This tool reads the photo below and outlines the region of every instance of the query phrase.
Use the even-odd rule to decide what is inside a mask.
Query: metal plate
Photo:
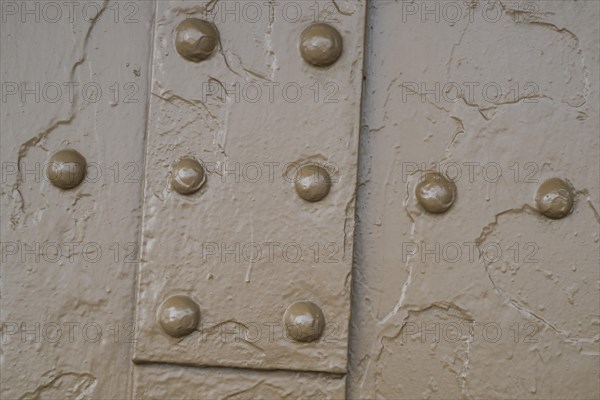
[[[365,12],[362,2],[291,2],[223,2],[157,1],[152,90],[148,126],[142,246],[137,293],[138,334],[133,361],[250,368],[346,372],[351,272]],[[180,21],[192,17],[213,21],[220,34],[220,45],[211,58],[197,63],[184,60],[175,50],[173,34]],[[301,32],[314,22],[326,22],[338,29],[344,40],[344,52],[334,65],[319,69],[304,61],[298,48]],[[179,340],[165,334],[157,321],[157,308],[168,296],[187,295],[199,305],[201,317],[197,330]],[[327,322],[320,340],[302,344],[287,337],[282,316],[289,305],[306,299],[320,306]],[[309,203],[299,197],[293,184],[298,167],[309,161],[326,167],[332,178],[331,192],[321,201]],[[198,192],[185,196],[171,189],[171,164],[185,156],[198,158],[207,169],[207,182]]]

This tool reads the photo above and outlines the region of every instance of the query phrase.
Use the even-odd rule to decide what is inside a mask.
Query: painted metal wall
[[[139,251],[138,235],[141,220],[144,144],[154,6],[148,2],[65,2],[2,1],[0,54],[2,88],[1,119],[2,203],[2,252],[1,314],[3,334],[1,376],[1,398],[125,398],[131,385],[130,377],[136,268]],[[87,179],[75,189],[63,191],[53,186],[46,175],[51,154],[63,148],[74,148],[84,156],[88,164]]]
[[[357,220],[348,398],[540,398],[596,399],[599,394],[599,213],[599,103],[598,2],[400,2],[370,2],[369,12]],[[441,172],[455,179],[457,190],[453,206],[443,214],[430,214],[416,201],[415,190],[426,169]],[[576,193],[572,214],[555,221],[537,213],[534,199],[541,184],[553,176],[571,181]]]
[[[0,382],[1,398],[389,398],[464,398],[591,399],[600,396],[599,157],[599,3],[591,1],[482,2],[390,1],[251,2],[215,1],[150,2],[124,1],[2,1],[0,14],[2,261],[0,293],[1,347]],[[315,300],[331,326],[339,326],[328,348],[327,335],[316,343],[243,341],[254,323],[278,324],[288,304],[299,299]],[[191,296],[199,305],[203,328],[180,340],[165,337],[151,316],[163,299],[174,292]],[[219,51],[198,64],[184,61],[174,48],[173,31],[188,16],[211,20],[220,32]],[[340,30],[346,48],[332,68],[307,65],[297,48],[302,29],[314,22],[326,22]],[[326,163],[336,177],[325,200],[310,204],[298,197],[291,180],[282,179],[281,164]],[[50,155],[64,148],[76,148],[89,163],[85,181],[72,190],[59,190],[46,177]],[[414,192],[431,170],[453,177],[457,193],[449,209],[439,214],[429,213]],[[572,186],[574,201],[570,214],[556,220],[540,214],[534,198],[543,182],[557,176]],[[180,196],[169,187],[174,159],[191,155],[205,162],[208,182],[193,196]],[[301,245],[302,259],[287,251],[266,262],[243,253],[243,245],[258,242]],[[301,100],[291,88],[295,83],[303,88]],[[257,181],[257,163],[264,179]],[[323,262],[332,254],[337,263]]]

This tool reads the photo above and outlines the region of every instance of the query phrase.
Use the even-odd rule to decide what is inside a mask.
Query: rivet
[[[295,180],[295,187],[296,191],[301,198],[309,202],[318,202],[327,196],[331,188],[331,177],[326,169],[319,165],[310,163],[301,166],[298,170]]]
[[[309,301],[298,301],[288,307],[284,314],[284,324],[287,332],[287,336],[299,342],[311,342],[316,340],[322,335],[325,325],[325,318],[322,311],[319,306]]]
[[[86,173],[87,165],[85,158],[78,152],[72,149],[66,149],[55,152],[49,159],[47,171],[47,176],[50,182],[55,186],[62,189],[70,189],[75,187],[81,183],[85,177]]]
[[[197,328],[200,318],[200,311],[198,305],[189,297],[181,295],[168,297],[160,306],[158,312],[158,320],[164,332],[173,337],[180,338],[190,334]]]
[[[175,43],[176,49],[181,56],[190,61],[195,62],[203,61],[211,56],[218,44],[219,40],[219,35],[214,25],[207,21],[195,18],[190,18],[181,22],[176,28]]]
[[[456,197],[456,187],[455,183],[442,174],[435,172],[427,172],[420,182],[416,185],[416,196],[418,201],[424,209],[431,213],[437,214],[446,212],[452,205]]]
[[[172,174],[171,185],[174,190],[181,194],[186,195],[192,194],[198,191],[203,186],[206,181],[206,174],[203,165],[198,161],[192,158],[186,157],[175,162],[172,166]]]
[[[536,194],[535,201],[537,209],[542,215],[552,219],[559,219],[568,215],[572,208],[574,201],[574,191],[571,185],[567,182],[559,178],[550,178],[540,185]]]
[[[338,30],[329,24],[321,23],[317,23],[307,27],[301,34],[300,39],[300,51],[303,58],[309,63],[318,67],[325,67],[331,65],[336,62],[342,53],[343,47],[343,40],[341,35]]]

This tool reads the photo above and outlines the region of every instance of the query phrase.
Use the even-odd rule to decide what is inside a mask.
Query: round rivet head
[[[309,202],[318,202],[327,196],[331,188],[331,178],[327,170],[321,166],[316,164],[305,164],[299,168],[295,180],[295,187],[296,191],[301,198]]]
[[[309,63],[318,67],[324,67],[329,66],[336,62],[342,53],[343,47],[343,40],[338,30],[329,24],[321,23],[317,23],[307,27],[301,34],[300,41],[300,51],[303,58]]]
[[[574,191],[571,185],[567,182],[559,178],[551,178],[542,183],[538,189],[535,199],[537,210],[543,215],[552,219],[559,219],[568,215],[572,208],[574,201]]]
[[[200,311],[198,305],[190,298],[186,296],[178,295],[167,298],[160,306],[158,312],[158,320],[164,332],[173,337],[179,338],[190,334],[197,328],[200,318]]]
[[[59,150],[51,156],[48,163],[47,176],[50,182],[55,186],[62,189],[70,189],[79,185],[85,179],[87,164],[85,159],[78,151],[71,149]]]
[[[309,301],[298,301],[288,307],[284,314],[284,325],[286,329],[287,336],[298,342],[311,342],[316,340],[322,335],[325,325],[325,318],[322,311],[319,306]]]
[[[427,172],[416,187],[416,197],[418,201],[424,209],[431,213],[438,214],[446,212],[451,207],[455,200],[456,196],[456,187],[455,183],[442,174],[435,172]]]
[[[203,165],[198,161],[192,158],[183,158],[172,164],[172,174],[171,185],[174,190],[181,194],[186,195],[192,194],[198,191],[203,186],[206,181],[206,174]]]
[[[208,58],[212,55],[218,44],[219,40],[218,30],[209,22],[195,18],[189,18],[180,23],[176,28],[175,37],[175,47],[179,54],[186,59],[193,62],[199,62]]]

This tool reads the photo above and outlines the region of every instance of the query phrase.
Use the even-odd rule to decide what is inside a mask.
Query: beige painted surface
[[[85,8],[82,2],[62,7],[60,19],[52,8],[43,10],[40,2],[3,2],[0,47],[0,73],[5,99],[1,104],[2,220],[1,320],[3,327],[0,373],[1,399],[34,398],[126,398],[130,385],[132,323],[139,226],[141,219],[141,186],[143,179],[143,151],[148,93],[147,88],[153,9],[149,2],[92,2]],[[57,150],[70,147],[77,149],[91,165],[87,180],[73,190],[64,192],[51,185],[43,173],[48,159]],[[11,96],[9,83],[18,84],[18,93]],[[13,170],[20,162],[21,180]],[[27,5],[34,14],[21,14]],[[16,14],[6,6],[17,5]]]
[[[203,2],[162,1],[158,3],[147,148],[144,216],[137,310],[138,339],[135,346],[136,362],[167,362],[209,366],[318,371],[345,373],[347,362],[347,342],[350,307],[350,283],[361,98],[364,7],[355,2],[346,6],[348,15],[331,22],[342,34],[345,51],[333,66],[319,69],[306,64],[297,48],[301,32],[314,22],[315,3],[322,12],[330,2],[285,2],[252,17],[242,6],[239,22],[225,14],[246,3],[220,3],[221,9],[212,9]],[[185,60],[175,51],[173,31],[186,18],[211,16],[222,40],[220,49],[209,59],[197,64]],[[156,308],[169,296],[182,294],[192,297],[200,306],[201,320],[197,331],[178,340],[167,335],[156,321]],[[319,341],[301,344],[288,338],[283,321],[284,310],[293,303],[307,300],[319,305],[326,319],[325,331]],[[318,202],[306,202],[294,190],[297,168],[310,161],[328,168],[333,181],[329,196]],[[204,163],[208,172],[206,185],[197,193],[185,197],[171,189],[171,164],[182,157],[195,157]],[[295,6],[302,17],[290,23],[291,7]],[[333,99],[324,98],[328,85],[336,89]]]
[[[172,48],[169,34],[192,1],[178,9],[160,1],[155,44],[153,2],[92,2],[104,10],[97,22],[84,19],[80,3],[70,20],[67,5],[56,22],[50,8],[22,19],[23,2],[17,2],[17,15],[3,3],[0,32],[1,119],[2,227],[0,395],[1,399],[123,398],[375,398],[398,399],[445,398],[596,399],[600,396],[599,143],[599,3],[592,1],[499,2],[468,7],[462,2],[410,2],[375,0],[368,7],[365,72],[354,250],[348,374],[285,371],[291,369],[344,371],[348,298],[357,130],[355,110],[358,106],[362,5],[351,1],[322,2],[317,14],[339,26],[350,48],[331,70],[316,71],[300,63],[295,41],[303,26],[314,19],[313,9],[297,22],[266,18],[269,5],[259,2],[264,18],[245,25],[239,8],[240,23],[220,27],[223,50],[207,62],[212,76],[225,84],[270,81],[285,83],[339,82],[338,104],[281,102],[278,89],[272,108],[242,96],[239,104],[211,98],[203,109],[198,87],[206,79],[195,64],[183,63]],[[273,356],[261,358],[244,343],[226,343],[241,332],[237,324],[201,356],[180,352],[181,361],[154,352],[151,360],[216,365],[206,368],[167,364],[133,365],[132,331],[136,298],[136,273],[140,235],[143,209],[156,211],[160,200],[187,211],[196,203],[205,212],[189,217],[164,209],[156,232],[177,239],[177,252],[153,253],[167,264],[183,256],[185,269],[168,268],[169,278],[184,270],[186,291],[199,301],[203,320],[212,323],[229,319],[277,322],[288,302],[308,292],[343,330],[332,348],[322,347],[313,359],[307,350],[283,354],[292,345],[266,346]],[[343,168],[330,194],[322,203],[302,204],[288,181],[249,183],[241,169],[239,187],[213,173],[204,188],[191,198],[179,198],[168,190],[167,172],[172,156],[190,153],[218,168],[223,163],[273,162],[332,161]],[[217,236],[216,242],[264,241],[318,243],[322,256],[328,243],[337,243],[343,258],[323,275],[297,274],[298,286],[289,285],[289,264],[274,272],[265,265],[240,262],[225,270],[211,254],[205,270],[192,268],[203,256],[188,232]],[[436,166],[457,177],[458,200],[446,214],[425,214],[413,195],[421,170]],[[71,191],[61,192],[43,178],[43,165],[54,151],[69,147],[79,150],[99,173]],[[572,215],[552,221],[533,211],[535,192],[544,180],[556,176],[570,180],[578,193]],[[167,292],[142,294],[141,346],[157,303]],[[144,173],[146,121],[151,135],[162,132],[166,145],[149,141],[148,174]],[[142,281],[142,288],[171,288],[172,280]],[[92,103],[93,87],[84,93],[81,86],[97,82],[103,94]],[[142,198],[144,177],[156,197]],[[21,96],[24,82],[39,93]],[[74,101],[69,100],[68,82],[76,82]],[[232,187],[239,191],[236,202],[228,205]],[[56,102],[53,88],[56,82],[64,91]],[[210,195],[219,190],[227,192],[221,202]],[[465,98],[454,101],[457,85],[462,89]],[[311,265],[301,262],[294,265],[314,272]],[[149,101],[154,107],[149,119],[145,113]],[[272,365],[279,371],[251,370]],[[13,168],[21,161],[21,180]],[[330,92],[321,85],[320,99]]]
[[[426,399],[445,398],[594,399],[600,397],[600,348],[599,189],[599,2],[546,1],[530,3],[502,2],[497,8],[480,5],[467,10],[462,2],[447,2],[461,9],[464,17],[452,24],[455,15],[445,2],[414,3],[372,1],[369,8],[365,92],[357,216],[348,398]],[[458,198],[448,213],[435,216],[424,212],[415,202],[414,189],[421,175],[415,170],[435,168],[451,175],[462,174],[456,181]],[[573,213],[562,220],[548,220],[531,209],[538,185],[554,175],[571,181],[578,193]],[[452,82],[463,88],[464,98],[456,100],[456,90],[444,94]],[[501,87],[503,95],[496,97],[494,87]],[[526,12],[528,3],[534,14]]]
[[[282,399],[343,399],[345,395],[345,379],[339,376],[326,373],[309,373],[282,371],[264,371],[223,368],[224,369],[202,369],[161,365],[151,365],[147,366],[136,366],[134,398],[155,400],[164,399]]]

